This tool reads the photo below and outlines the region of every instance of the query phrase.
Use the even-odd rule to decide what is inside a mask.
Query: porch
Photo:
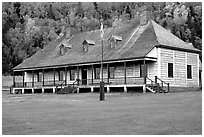
[[[91,79],[81,79],[77,80],[71,84],[67,84],[66,81],[45,81],[43,86],[43,82],[25,83],[20,82],[16,83],[16,87],[12,87],[12,93],[22,93],[20,94],[29,93],[60,93],[57,91],[64,90],[66,88],[70,87],[72,91],[70,92],[65,91],[67,92],[65,93],[80,93],[85,92],[82,90],[85,90],[92,93],[95,92],[99,92],[100,86],[100,81]],[[164,81],[163,81],[155,76],[155,80],[151,80],[150,78],[146,77],[147,78],[136,77],[132,77],[126,78],[126,83],[124,83],[124,79],[123,78],[109,79],[104,79],[105,85],[104,84],[105,92],[108,93],[112,92],[112,89],[118,88],[123,90],[121,91],[128,94],[130,88],[131,89],[135,88],[140,89],[139,91],[145,94],[147,90],[154,93],[157,92],[169,92],[169,84]]]
[[[95,89],[99,88],[102,76],[103,76],[103,82],[105,83],[106,92],[110,92],[110,88],[116,87],[122,87],[124,90],[124,92],[127,92],[127,88],[132,87],[132,88],[136,87],[140,87],[143,89],[143,93],[145,93],[147,84],[151,84],[152,89],[154,85],[150,83],[156,84],[154,80],[152,80],[152,75],[154,79],[154,77],[157,73],[155,63],[155,59],[140,59],[132,61],[124,62],[120,62],[104,63],[103,72],[101,69],[101,64],[92,64],[80,65],[82,66],[76,65],[77,66],[72,65],[61,67],[43,69],[27,70],[19,72],[13,72],[16,73],[22,73],[23,78],[21,82],[15,82],[15,73],[13,76],[13,82],[12,93],[15,93],[15,90],[21,90],[21,93],[24,93],[24,90],[31,89],[32,93],[35,93],[35,89],[40,89],[43,94],[45,89],[52,89],[52,93],[56,93],[59,89],[68,88],[72,88],[74,92],[79,93],[80,89],[84,89],[89,88],[93,93]],[[147,73],[150,72],[150,74]],[[163,86],[163,81],[162,84]]]
[[[70,87],[77,88],[76,93],[80,93],[80,90],[85,89],[90,89],[90,92],[96,92],[95,89],[99,89],[100,87],[100,79],[77,79],[73,82],[71,83],[69,82],[68,84],[66,80],[60,81],[52,80],[54,81],[35,82],[36,81],[30,82],[15,82],[15,87],[12,87],[12,93],[16,93],[16,89],[19,93],[25,93],[26,90],[30,90],[29,94],[30,93],[37,93],[34,91],[38,90],[41,90],[40,94],[41,93],[45,93],[45,90],[53,90],[48,93],[56,93],[58,89],[59,90],[60,90],[66,87]],[[108,94],[110,92],[110,88],[123,88],[125,93],[127,92],[127,88],[130,87],[140,87],[144,89],[145,84],[144,83],[144,78],[142,77],[129,77],[125,79],[122,77],[120,78],[109,78],[111,79],[105,78],[103,80],[105,84],[104,86]]]

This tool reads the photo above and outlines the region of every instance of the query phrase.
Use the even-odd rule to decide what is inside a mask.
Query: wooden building
[[[173,87],[199,87],[199,57],[200,51],[191,45],[186,43],[152,20],[144,19],[144,16],[140,21],[130,22],[124,25],[105,29],[103,39],[103,77],[105,84],[105,88],[107,92],[111,92],[111,88],[117,87],[121,87],[127,92],[130,87],[141,87],[143,92],[150,91],[152,92],[161,91],[165,88],[169,90],[168,86]],[[101,66],[102,50],[101,45],[102,43],[100,30],[78,33],[73,27],[67,28],[67,33],[60,37],[49,45],[21,63],[13,69],[14,73],[23,73],[23,82],[15,82],[15,75],[12,90],[13,94],[17,90],[21,90],[22,93],[29,92],[33,93],[38,91],[42,93],[50,89],[55,93],[59,89],[73,90],[70,92],[78,92],[85,88],[93,92],[98,89],[101,78]]]

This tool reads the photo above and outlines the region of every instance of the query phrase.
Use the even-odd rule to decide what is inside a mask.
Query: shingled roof
[[[140,26],[138,22],[130,23],[122,26],[116,27],[108,28],[104,30],[103,44],[104,48],[104,61],[110,61],[123,60],[130,59],[143,58],[156,46],[165,46],[163,47],[182,49],[194,52],[200,52],[192,46],[186,43],[177,37],[155,22],[151,20],[145,25]],[[59,38],[29,58],[25,60],[19,65],[14,68],[14,70],[28,69],[32,69],[48,67],[62,66],[78,64],[92,63],[96,63],[101,61],[101,39],[100,30],[85,32],[73,35],[71,38],[67,39],[65,35]],[[112,34],[122,38],[122,42],[113,49],[109,49],[109,42],[108,40]],[[67,45],[72,45],[72,48],[66,52],[63,56],[59,54],[59,47],[62,42],[64,43],[67,42]],[[90,40],[96,44],[93,46],[89,46],[88,52],[84,53],[82,44],[85,40]]]

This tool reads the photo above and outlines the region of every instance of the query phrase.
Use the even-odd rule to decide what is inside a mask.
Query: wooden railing
[[[118,77],[116,78],[104,78],[103,80],[105,84],[111,85],[115,85],[130,84],[143,84],[144,80],[144,78],[142,77],[127,77],[125,81],[124,77]],[[80,79],[79,81],[79,85],[99,85],[101,80],[102,79]]]
[[[43,82],[23,82],[25,83],[21,82],[15,82],[14,86],[15,84],[15,86],[12,87],[19,87],[17,88],[26,87],[34,87],[32,86],[36,87],[51,86],[55,86],[61,84],[63,82],[64,84],[64,81],[55,81],[55,83],[54,83],[53,79],[52,81],[44,81],[44,85],[43,86]]]
[[[61,89],[62,89],[62,86],[65,85],[66,85],[66,80],[65,80],[60,83],[56,85],[56,91],[60,85]]]
[[[68,85],[74,87],[77,85],[99,85],[101,80],[102,79],[77,79],[72,83],[68,82],[68,83],[66,83],[67,81],[66,80],[60,81],[53,81],[53,80],[41,82],[24,82],[24,86],[23,86],[23,82],[16,82],[15,84],[16,86],[14,87],[37,87],[49,86],[60,87]],[[118,77],[116,78],[104,78],[103,81],[104,81],[106,85],[121,85],[125,84],[129,85],[140,84],[144,84],[144,78],[142,77],[126,77],[126,79],[123,77]],[[150,80],[154,84],[156,83],[152,80]],[[167,83],[163,81],[163,84],[165,84]],[[147,76],[147,80],[149,80],[149,79]]]
[[[164,89],[164,84],[165,84],[167,88],[167,92],[171,91],[170,90],[169,85],[170,84],[166,82],[156,76],[155,77],[155,83],[158,83],[159,84],[158,79],[160,81],[161,85],[162,86],[160,86],[163,91]],[[157,86],[159,89],[159,85]]]
[[[155,90],[157,92],[164,91],[164,87],[166,87],[163,85],[166,85],[167,89],[166,88],[166,92],[169,92],[170,91],[169,87],[169,83],[166,82],[156,76],[155,75],[155,80],[149,79],[151,78],[146,77],[147,82],[151,81],[150,82],[151,84],[150,85],[151,89]]]
[[[151,89],[153,89],[156,84],[155,81],[154,81],[148,77],[146,77],[148,83],[149,80],[151,84],[150,85]]]

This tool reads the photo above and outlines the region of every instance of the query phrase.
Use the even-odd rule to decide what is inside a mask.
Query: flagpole
[[[103,29],[103,24],[101,21],[101,32],[102,30],[101,39],[101,75],[100,90],[100,101],[104,101],[105,99],[104,87],[103,74],[103,32],[104,34]]]

